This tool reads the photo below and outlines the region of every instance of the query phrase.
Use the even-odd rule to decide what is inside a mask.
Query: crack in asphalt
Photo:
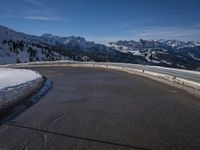
[[[39,137],[40,139],[40,136],[36,136],[35,138],[28,142],[29,143],[24,144],[24,146],[23,150],[28,150],[30,144],[38,140]]]
[[[86,124],[85,128],[87,128],[89,126],[89,122],[92,116],[93,115],[89,115],[86,121],[85,120]],[[82,142],[80,141],[77,145],[76,150],[79,150]],[[85,137],[86,131],[82,132],[81,134],[82,138],[84,135]]]
[[[61,119],[65,116],[66,112],[64,112],[59,115],[53,118],[52,119],[50,125],[50,126],[54,124],[56,122]]]
[[[56,135],[59,136],[71,138],[76,139],[88,141],[93,142],[104,144],[106,144],[116,146],[125,147],[134,149],[143,150],[150,150],[150,149],[142,147],[126,144],[111,142],[112,141],[107,141],[95,139],[84,137],[78,136],[67,134],[51,131],[40,129],[35,128],[31,127],[29,127],[21,125],[10,123],[6,123],[4,124],[12,127],[13,127],[25,129],[34,131],[39,132]]]

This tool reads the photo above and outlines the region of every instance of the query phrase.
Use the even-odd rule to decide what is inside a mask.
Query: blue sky
[[[73,35],[76,36],[82,36],[89,40],[91,40],[102,43],[119,40],[137,40],[141,38],[146,39],[177,39],[186,41],[189,40],[193,40],[200,41],[200,0],[97,0],[23,0],[0,0],[0,24],[18,31],[36,35],[40,35],[44,33],[51,33],[56,35],[65,36]]]

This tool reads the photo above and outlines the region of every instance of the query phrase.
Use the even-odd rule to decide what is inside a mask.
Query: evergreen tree
[[[16,63],[21,63],[21,62],[17,56],[16,61]]]

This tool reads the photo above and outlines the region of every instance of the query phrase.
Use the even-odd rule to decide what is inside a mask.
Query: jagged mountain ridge
[[[82,37],[76,37],[72,36],[64,37],[56,36],[49,34],[45,34],[41,36],[35,36],[13,31],[11,29],[1,26],[0,27],[0,64],[14,63],[36,61],[55,60],[66,59],[84,61],[103,61],[118,62],[133,63],[146,64],[144,57],[144,53],[149,52],[153,53],[153,61],[147,64],[153,65],[157,65],[171,67],[193,69],[198,69],[200,66],[199,56],[200,58],[199,49],[200,44],[197,42],[183,42],[176,40],[150,40],[130,41],[124,41],[112,42],[107,45],[100,44],[96,44],[95,42],[88,41]]]
[[[144,40],[140,39],[140,41],[123,41],[111,42],[107,45],[113,48],[122,52],[129,52],[134,53],[135,51],[139,51],[139,52],[156,49],[162,49],[166,51],[171,51],[177,53],[181,55],[185,55],[186,56],[191,57],[191,54],[195,56],[191,58],[197,57],[195,58],[200,59],[200,44],[199,42],[191,41],[186,42],[175,40]]]
[[[129,54],[125,54],[106,46],[102,44],[97,44],[93,42],[86,41],[84,38],[71,36],[69,37],[64,37],[54,36],[50,34],[45,34],[41,36],[35,36],[22,33],[14,31],[6,27],[0,26],[0,64],[15,63],[24,62],[54,60],[66,59],[82,61],[106,61],[123,62],[127,62],[136,63],[138,56],[136,57]],[[139,58],[144,60],[141,56]]]
[[[187,68],[191,66],[198,68],[199,68],[200,54],[200,43],[198,42],[190,41],[186,42],[175,40],[144,40],[140,39],[139,41],[132,41],[134,40],[128,41],[123,41],[111,42],[107,45],[110,47],[124,53],[131,53],[134,55],[142,55],[147,52],[151,52],[153,56],[153,62],[159,64],[157,65],[161,65],[161,63],[163,63],[168,66],[171,66],[181,68]]]

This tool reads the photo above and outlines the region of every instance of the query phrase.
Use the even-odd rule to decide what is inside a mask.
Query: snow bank
[[[20,69],[14,69],[4,68],[0,68],[0,90],[4,89],[5,88],[11,87],[25,83],[38,78],[41,78],[41,75],[40,74],[30,70]]]
[[[30,70],[20,69],[16,69],[0,68],[0,113],[12,107],[17,104],[23,100],[27,97],[31,95],[42,85],[43,81],[43,79],[41,75],[40,74]]]

